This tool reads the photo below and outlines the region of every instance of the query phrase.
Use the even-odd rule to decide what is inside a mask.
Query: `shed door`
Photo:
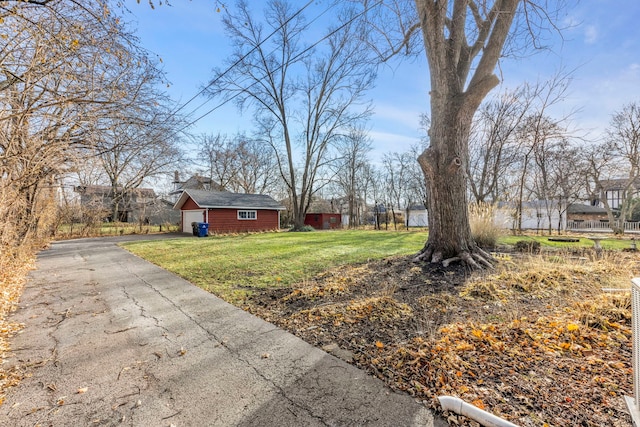
[[[182,231],[186,233],[191,233],[192,229],[191,222],[204,222],[204,210],[192,210],[188,211],[184,210],[186,211],[182,211]]]

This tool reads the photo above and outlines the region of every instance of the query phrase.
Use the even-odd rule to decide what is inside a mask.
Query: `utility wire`
[[[233,68],[237,66],[251,53],[258,49],[262,43],[268,39],[268,37],[259,43],[246,54],[242,56],[239,60],[235,61],[234,64],[222,73],[213,81],[197,94],[192,100],[196,97],[201,94],[215,83],[228,72]],[[315,22],[321,17],[334,7],[334,5],[331,5],[321,13],[314,17],[312,20],[305,24],[304,28],[307,28]],[[199,105],[188,114],[187,117],[192,115],[198,110],[211,101],[211,98],[206,100]],[[270,37],[277,31],[284,27],[281,26],[268,36]],[[276,49],[275,47],[270,53],[271,55]],[[215,108],[218,108],[225,104],[223,104]],[[198,120],[204,117],[205,116],[201,116]],[[286,21],[287,23],[290,19]]]
[[[175,110],[171,111],[168,115],[162,122],[157,124],[154,129],[150,129],[150,133],[154,132],[174,117],[189,104],[199,97],[209,88],[217,82],[234,68],[244,61],[246,58],[287,25],[292,20],[299,15],[315,1],[309,0],[303,7],[298,10],[277,28],[272,31],[269,35],[262,40],[258,42],[255,46],[216,77],[208,84]],[[169,138],[177,135],[218,108],[225,104],[221,104],[200,117],[177,130],[170,132],[168,135],[164,135],[164,138]],[[189,113],[187,117],[193,114],[204,105],[210,102],[210,98],[202,103]],[[333,7],[333,4],[321,14],[313,19],[307,26],[316,21],[321,16]],[[160,137],[156,137],[153,142],[159,140]]]
[[[234,68],[247,58],[251,54],[280,30],[292,20],[299,15],[309,6],[315,1],[313,0],[309,0],[306,4],[277,28],[272,31],[269,35],[236,61],[193,96],[176,110],[173,114],[176,114],[197,98]]]
[[[364,10],[353,17],[302,51],[297,55],[291,59],[291,63],[296,60],[336,33],[352,23],[353,22],[375,7],[379,6],[384,0],[380,0],[372,5],[365,8]],[[243,91],[239,91],[238,93],[226,99],[222,102],[187,124],[175,132],[174,134],[179,133],[226,104],[240,95]],[[253,82],[247,89],[256,84],[258,82]],[[275,72],[284,66],[282,65],[274,70]]]

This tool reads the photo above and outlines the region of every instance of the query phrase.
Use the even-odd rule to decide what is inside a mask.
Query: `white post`
[[[635,427],[640,427],[640,338],[640,278],[634,278],[632,281],[631,300],[632,316],[632,341],[633,345],[632,350],[633,386],[634,397],[624,396],[628,409]]]

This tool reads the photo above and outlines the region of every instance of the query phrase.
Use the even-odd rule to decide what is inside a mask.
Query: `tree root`
[[[442,251],[435,251],[432,247],[426,247],[413,258],[413,262],[422,262],[441,263],[444,267],[448,267],[451,264],[457,262],[461,262],[471,269],[479,270],[484,269],[493,269],[495,260],[491,255],[482,249],[477,247],[470,251],[463,251],[455,255],[455,256],[444,259]]]
[[[455,257],[449,258],[442,261],[442,265],[445,267],[448,267],[451,263],[459,261],[464,259],[465,258],[461,256],[457,256]]]
[[[413,262],[430,261],[431,261],[431,257],[434,251],[430,248],[425,246],[418,254],[414,257]]]

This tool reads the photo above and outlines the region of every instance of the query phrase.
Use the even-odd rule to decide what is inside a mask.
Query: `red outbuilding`
[[[306,213],[304,224],[311,226],[316,229],[328,230],[329,229],[337,229],[341,228],[341,215],[337,213]]]
[[[192,233],[192,223],[208,223],[208,232],[215,233],[245,232],[275,230],[279,229],[280,219],[280,211],[286,209],[269,196],[265,195],[236,193],[216,191],[194,190],[188,189],[183,191],[173,208],[181,211],[182,231]]]

